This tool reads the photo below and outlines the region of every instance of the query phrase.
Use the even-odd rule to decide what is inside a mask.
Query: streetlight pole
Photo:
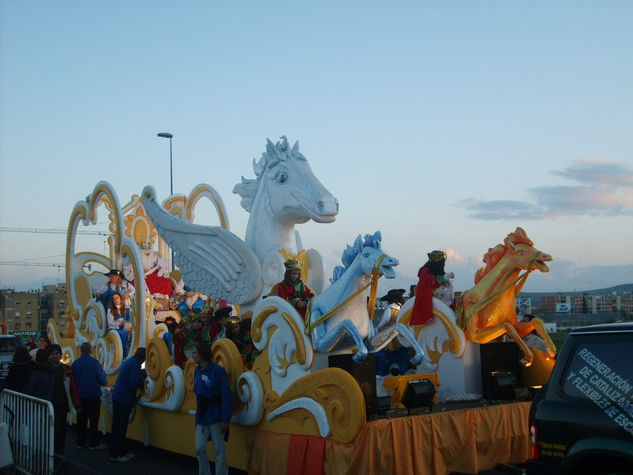
[[[165,132],[162,132],[157,134],[157,136],[163,138],[169,138],[170,154],[170,195],[173,195],[173,167],[172,142],[173,134]]]

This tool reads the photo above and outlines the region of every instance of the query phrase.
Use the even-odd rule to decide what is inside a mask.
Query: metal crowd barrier
[[[54,414],[51,402],[10,390],[1,390],[0,395],[0,422],[5,422],[8,427],[9,439],[13,455],[15,469],[27,474],[40,475],[52,474],[54,469]]]

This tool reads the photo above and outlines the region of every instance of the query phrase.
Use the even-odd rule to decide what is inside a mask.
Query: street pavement
[[[109,446],[105,449],[99,450],[80,449],[76,447],[76,426],[72,425],[67,429],[66,445],[63,464],[56,473],[62,475],[141,475],[155,473],[163,475],[194,475],[198,473],[198,466],[196,458],[170,452],[153,447],[145,446],[139,442],[127,439],[127,451],[136,454],[133,458],[123,463],[109,460],[110,433],[103,437],[102,442]],[[479,475],[520,475],[525,473],[523,464],[502,464],[492,470],[482,471]],[[231,468],[228,472],[232,475],[245,475],[246,472]],[[213,462],[211,463],[212,474],[214,469]],[[462,475],[455,472],[453,475]]]
[[[77,449],[76,444],[76,425],[69,427],[67,432],[64,462],[57,473],[61,475],[141,475],[153,473],[158,473],[162,475],[183,474],[198,474],[197,458],[173,453],[153,447],[146,447],[142,443],[128,439],[126,447],[128,451],[135,454],[133,458],[124,463],[109,460],[110,435],[103,436],[102,440],[109,448],[101,450],[90,450],[85,448]],[[245,474],[242,470],[229,469],[232,475]],[[213,462],[211,462],[212,472],[213,473]]]
[[[72,425],[67,432],[65,455],[65,462],[57,473],[61,475],[141,475],[155,473],[163,475],[194,475],[198,473],[198,466],[196,458],[173,453],[153,447],[147,447],[138,441],[127,440],[127,451],[136,454],[130,461],[123,463],[109,460],[110,434],[106,435],[102,440],[109,448],[101,450],[77,449],[76,444],[76,426]],[[479,472],[479,475],[520,475],[525,473],[523,465],[502,464],[491,470]],[[245,475],[246,472],[231,468],[228,472],[232,475]],[[214,469],[213,462],[211,462],[212,474]],[[455,473],[451,475],[463,475]]]

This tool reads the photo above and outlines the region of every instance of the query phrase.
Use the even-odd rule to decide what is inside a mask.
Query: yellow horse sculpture
[[[457,309],[457,325],[464,330],[466,338],[473,342],[483,344],[506,334],[516,342],[522,352],[521,364],[528,367],[532,364],[534,356],[521,337],[535,330],[547,344],[546,358],[553,358],[556,353],[556,348],[546,330],[543,322],[539,317],[525,323],[517,321],[515,302],[530,272],[534,270],[548,273],[549,269],[546,263],[552,260],[551,256],[534,248],[533,243],[522,228],[517,228],[505,238],[504,243],[488,250],[483,259],[487,266],[478,270],[475,276],[475,287],[463,293]],[[526,271],[519,277],[521,270]]]

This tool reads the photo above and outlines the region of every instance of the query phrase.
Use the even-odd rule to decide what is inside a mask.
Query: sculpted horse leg
[[[404,325],[399,322],[394,325],[399,335],[405,338],[410,344],[413,348],[415,352],[414,356],[410,359],[411,363],[417,366],[422,360],[424,356],[424,352],[416,339],[412,334],[408,328]]]
[[[332,329],[330,329],[315,340],[313,337],[313,347],[318,351],[330,351],[333,346],[343,337],[346,331],[354,340],[358,349],[357,353],[353,357],[354,361],[361,362],[366,359],[368,352],[361,336],[353,322],[349,320],[344,320]]]
[[[506,334],[515,341],[521,350],[523,357],[520,361],[523,366],[531,366],[534,357],[532,352],[525,343],[513,325],[509,322],[505,322],[481,329],[476,327],[476,318],[474,314],[467,323],[465,330],[466,335],[472,342],[482,344],[487,343],[505,334]]]
[[[554,358],[557,352],[556,346],[554,344],[546,329],[543,321],[539,318],[534,318],[529,322],[517,323],[517,329],[520,336],[528,335],[531,331],[535,330],[538,334],[545,342],[547,346],[547,350],[545,353],[546,358]]]

